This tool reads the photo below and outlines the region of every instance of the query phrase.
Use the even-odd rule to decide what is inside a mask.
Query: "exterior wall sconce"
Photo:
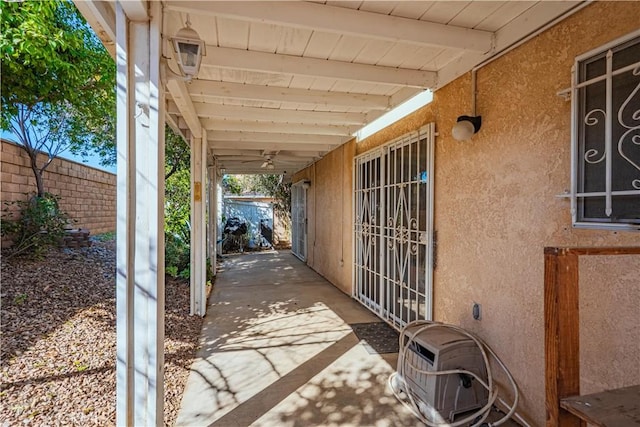
[[[200,38],[197,32],[191,28],[191,23],[187,14],[186,26],[180,29],[171,40],[175,51],[177,54],[177,61],[183,74],[190,79],[196,76],[200,68],[202,56],[205,56],[205,43]]]
[[[309,189],[311,185],[311,181],[307,180],[306,180],[302,182],[302,188],[306,189],[305,190]]]
[[[468,116],[464,115],[457,118],[457,122],[454,126],[452,130],[452,134],[453,138],[459,141],[465,141],[469,139],[476,133],[480,130],[482,121],[480,116]]]
[[[475,67],[471,72],[472,97],[471,101],[472,107],[472,116],[463,115],[457,118],[457,123],[453,126],[452,133],[453,138],[459,141],[465,141],[469,139],[480,130],[482,122],[482,117],[476,114],[476,71]]]

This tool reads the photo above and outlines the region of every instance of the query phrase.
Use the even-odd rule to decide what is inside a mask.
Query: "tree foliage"
[[[284,182],[282,175],[273,175],[259,174],[252,177],[251,187],[251,191],[261,193],[274,198],[274,209],[284,218],[290,218],[291,206],[291,183]]]
[[[179,237],[188,243],[190,237],[189,232],[190,228],[189,224],[190,220],[190,196],[191,192],[190,185],[190,172],[188,168],[179,170],[166,180],[165,187],[165,232]]]
[[[184,271],[189,271],[190,257],[190,172],[188,167],[177,170],[167,179],[165,185],[165,265],[168,273],[175,277],[180,273]]]
[[[101,155],[104,164],[112,164],[115,160],[115,63],[72,3],[65,0],[48,1],[0,2],[0,54],[2,69],[1,92],[2,112],[0,118],[0,127],[14,135],[28,154],[36,180],[39,198],[44,196],[43,172],[56,156],[68,149],[75,153],[85,155],[91,152]],[[44,152],[48,156],[44,162],[38,163],[37,152]]]
[[[165,180],[169,179],[174,174],[185,169],[189,169],[190,165],[190,150],[189,146],[182,137],[173,132],[173,131],[169,126],[165,126]]]
[[[224,175],[222,179],[221,185],[224,193],[227,194],[239,195],[243,193],[247,189],[245,184],[243,180],[241,179],[239,175]]]
[[[190,260],[190,150],[186,142],[180,136],[176,134],[167,126],[165,132],[165,224],[164,228],[165,234],[165,266],[167,273],[175,277],[179,275],[188,277]]]

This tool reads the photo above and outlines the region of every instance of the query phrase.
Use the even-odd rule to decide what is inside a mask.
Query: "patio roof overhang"
[[[187,138],[207,135],[205,143],[210,164],[216,159],[217,167],[227,173],[285,173],[291,175],[351,138],[355,131],[424,90],[436,90],[580,4],[576,1],[492,1],[452,2],[390,1],[314,2],[162,1],[162,55],[166,62],[165,76],[179,71],[170,39],[185,25],[186,16],[207,46],[198,77],[190,82],[169,78],[164,85],[167,123]],[[77,6],[110,51],[115,55],[115,3],[106,1],[76,1]],[[132,21],[148,19],[148,5],[144,0],[122,2],[126,14]],[[273,160],[274,170],[260,168],[267,156]]]
[[[164,123],[183,135],[191,147],[191,314],[205,315],[205,296],[207,241],[209,258],[215,266],[217,234],[217,203],[209,203],[208,230],[206,226],[207,200],[216,201],[219,173],[285,173],[289,176],[352,138],[354,131],[425,89],[435,90],[517,43],[529,35],[580,8],[585,2],[509,1],[483,2],[386,2],[370,1],[339,2],[307,2],[87,1],[74,2],[117,61],[117,283],[117,425],[161,425],[163,412],[164,268],[163,210],[164,202]],[[199,75],[191,83],[170,76],[178,70],[170,40],[184,25],[188,14],[193,27],[207,45]],[[266,157],[272,158],[274,169],[262,169]]]

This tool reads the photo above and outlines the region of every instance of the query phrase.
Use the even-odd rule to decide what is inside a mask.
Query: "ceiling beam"
[[[270,142],[275,143],[304,145],[313,144],[321,144],[329,146],[337,146],[353,138],[351,137],[328,135],[313,135],[294,133],[247,132],[236,131],[217,131],[208,133],[208,141],[248,141],[260,143]]]
[[[389,108],[389,97],[380,95],[371,95],[354,93],[336,92],[278,87],[200,80],[193,80],[188,86],[190,94],[206,97],[225,98],[231,98],[258,101],[281,102],[303,104],[325,107],[361,108],[365,110],[385,110]]]
[[[251,21],[326,32],[337,34],[371,38],[378,40],[405,43],[422,46],[433,46],[481,52],[491,51],[492,45],[492,32],[470,29],[347,8],[304,2],[231,2],[168,1],[167,8],[171,10],[194,14],[205,14]]]
[[[213,141],[209,139],[208,142],[208,146],[209,150],[235,150],[236,152],[240,150],[253,150],[276,151],[280,151],[295,150],[295,152],[302,152],[307,151],[312,153],[323,152],[327,152],[336,147],[335,145],[321,144],[290,144],[274,142],[237,141],[221,141],[217,140]]]
[[[124,1],[119,1],[128,19],[132,21],[148,21],[150,18],[148,8],[149,10],[149,4],[147,0],[128,0]]]
[[[298,166],[300,167],[295,166],[291,168],[289,167],[283,167],[277,166],[272,170],[265,169],[246,166],[244,167],[234,165],[230,167],[220,166],[220,169],[224,169],[223,174],[258,174],[281,175],[291,175],[295,172],[305,167],[306,165]]]
[[[229,161],[252,161],[265,160],[269,158],[285,163],[290,162],[300,162],[313,160],[317,157],[314,152],[306,152],[301,155],[296,155],[284,154],[281,152],[274,152],[275,154],[271,154],[262,150],[258,151],[256,150],[254,154],[245,152],[240,152],[232,150],[213,150],[212,153],[219,158]],[[232,154],[225,153],[230,151]]]
[[[182,117],[178,122],[178,126],[181,128],[188,127],[194,137],[198,138],[202,138],[202,127],[196,111],[187,89],[185,82],[180,80],[170,79],[166,84],[170,94]],[[182,126],[184,122],[187,126]]]
[[[525,42],[529,36],[543,27],[552,25],[554,20],[561,16],[566,17],[562,14],[571,14],[590,4],[589,2],[569,1],[539,1],[495,33],[495,48],[490,52],[464,55],[448,64],[438,71],[438,80],[437,89],[441,88],[458,77],[466,73],[474,67],[490,59],[501,55],[506,50]]]
[[[429,88],[435,86],[437,82],[437,73],[432,71],[415,70],[331,60],[303,57],[281,54],[252,51],[242,49],[226,48],[206,45],[206,55],[202,59],[201,66],[250,71],[273,73],[297,76],[305,76],[338,79],[384,85],[417,87],[418,88]]]
[[[183,130],[178,127],[178,121],[177,117],[172,116],[170,113],[166,112],[165,117],[166,124],[171,128],[176,135],[181,136],[184,141],[188,144],[189,144],[189,137],[188,139],[183,131]]]
[[[365,113],[322,112],[279,109],[217,104],[199,103],[193,103],[198,117],[237,119],[275,122],[286,123],[294,123],[350,125],[363,125],[368,121]],[[180,112],[176,104],[169,101],[168,112],[175,114]]]
[[[202,119],[202,126],[209,131],[239,131],[256,132],[293,133],[315,135],[325,135],[350,136],[362,126],[343,126],[321,125],[302,124],[292,123],[280,123],[230,120]]]
[[[250,160],[253,158],[263,158],[266,156],[277,157],[283,160],[290,160],[310,158],[317,158],[327,151],[322,150],[316,151],[300,151],[274,150],[254,149],[252,150],[244,148],[242,150],[227,148],[211,148],[209,152],[217,156],[223,156],[227,158],[231,157]]]
[[[282,158],[279,156],[270,156],[253,157],[243,158],[236,156],[224,156],[216,155],[216,157],[219,161],[227,164],[236,163],[242,165],[260,165],[267,160],[267,157],[271,157],[273,164],[284,166],[290,166],[303,165],[317,160],[317,158],[311,157],[303,158],[299,157],[295,159],[287,158]]]
[[[295,164],[286,164],[274,162],[274,169],[261,168],[262,161],[253,161],[249,163],[227,162],[222,159],[218,159],[219,167],[225,169],[227,174],[230,173],[238,173],[242,174],[255,173],[260,169],[266,173],[274,173],[275,170],[280,170],[279,174],[286,171],[293,172],[303,168],[307,165],[313,162],[313,160],[300,162]]]
[[[115,12],[112,3],[105,1],[96,1],[74,0],[74,3],[78,10],[84,17],[92,28],[112,57],[115,57],[115,53],[116,49],[115,45],[116,35],[115,37],[116,25]]]

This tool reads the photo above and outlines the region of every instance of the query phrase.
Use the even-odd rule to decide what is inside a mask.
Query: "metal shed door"
[[[418,132],[404,136],[386,145],[380,150],[357,157],[355,161],[355,264],[354,268],[356,297],[365,305],[381,317],[397,327],[417,319],[432,319],[433,169],[434,145],[434,124],[429,124]]]

